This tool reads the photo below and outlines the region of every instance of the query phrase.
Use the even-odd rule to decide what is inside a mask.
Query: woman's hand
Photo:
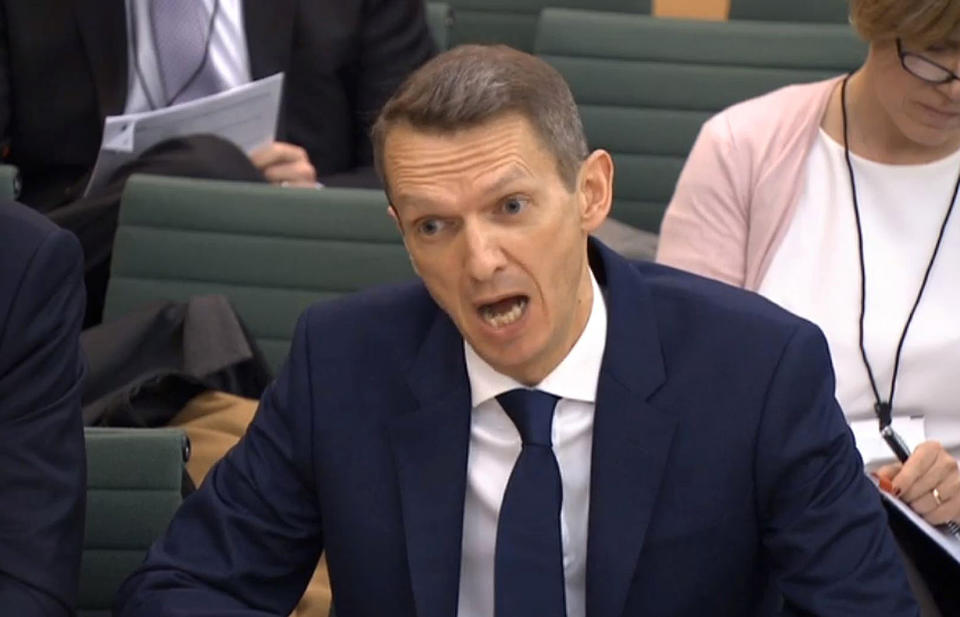
[[[885,466],[877,470],[877,474],[891,481],[894,493],[931,524],[938,525],[951,521],[960,522],[960,469],[955,459],[936,441],[928,441],[919,445],[904,464],[894,464]]]

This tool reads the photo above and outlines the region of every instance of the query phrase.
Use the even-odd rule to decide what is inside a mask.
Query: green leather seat
[[[449,4],[445,2],[426,2],[426,19],[432,35],[437,46],[438,50],[442,51],[448,48],[449,42],[449,31],[453,24],[454,15]]]
[[[184,300],[194,295],[217,293],[227,296],[256,339],[272,367],[277,369],[285,358],[297,318],[309,304],[379,284],[411,279],[414,275],[397,229],[386,213],[387,201],[382,191],[366,189],[281,189],[271,185],[135,175],[128,181],[122,199],[105,308],[106,321],[155,299]]]
[[[134,429],[106,428],[85,428],[88,484],[84,545],[80,578],[79,617],[109,617],[115,594],[121,583],[140,564],[153,541],[162,534],[181,502],[181,484],[184,465],[188,452],[186,437],[181,430],[168,428]]]
[[[609,150],[616,160],[614,218],[643,229],[658,231],[662,213],[673,192],[676,180],[702,123],[714,113],[730,105],[792,83],[818,80],[850,70],[860,65],[867,49],[848,26],[836,24],[807,24],[660,19],[647,16],[555,9],[547,9],[541,15],[535,52],[558,69],[568,81],[580,108],[590,146]]]
[[[20,188],[20,182],[19,171],[16,166],[10,165],[0,164],[0,199],[9,201],[14,200],[18,197]]]
[[[635,12],[650,14],[652,0],[449,0],[457,18],[451,30],[451,45],[467,43],[502,43],[526,51],[533,51],[538,16],[543,9],[550,6],[605,11]]]
[[[847,23],[849,18],[849,3],[845,0],[730,0],[729,19],[830,23]]]

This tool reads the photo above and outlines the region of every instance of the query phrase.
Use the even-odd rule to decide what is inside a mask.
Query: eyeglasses
[[[960,78],[956,73],[934,61],[914,52],[904,51],[902,47],[901,39],[897,38],[896,41],[897,47],[897,51],[903,67],[906,71],[924,81],[934,84],[944,84]]]

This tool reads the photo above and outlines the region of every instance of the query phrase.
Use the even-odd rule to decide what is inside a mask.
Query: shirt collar
[[[591,310],[585,329],[570,351],[557,367],[535,387],[561,398],[573,399],[595,404],[597,388],[607,332],[607,313],[605,301],[595,277],[590,273],[593,295]],[[476,408],[482,403],[510,390],[527,387],[512,378],[497,371],[478,355],[469,343],[464,339],[464,347],[467,373],[471,388],[472,407]]]

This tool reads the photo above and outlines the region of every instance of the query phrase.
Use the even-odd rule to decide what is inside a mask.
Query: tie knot
[[[517,428],[524,445],[539,445],[548,447],[552,445],[551,431],[554,408],[558,400],[557,396],[539,390],[529,389],[513,389],[496,397],[498,401]]]

